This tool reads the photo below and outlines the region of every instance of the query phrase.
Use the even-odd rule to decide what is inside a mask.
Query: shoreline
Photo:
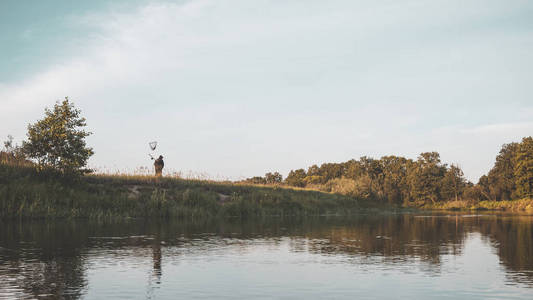
[[[343,195],[308,189],[294,188],[281,185],[258,185],[241,183],[183,179],[168,177],[117,175],[88,175],[73,179],[46,173],[38,173],[33,167],[0,164],[0,218],[87,218],[91,219],[110,218],[219,218],[228,218],[297,217],[346,216],[363,213],[400,213],[434,211],[494,211],[524,213],[533,212],[533,199],[525,199],[510,201],[484,201],[476,202],[467,200],[431,203],[421,205],[395,206],[368,199],[359,199]]]
[[[0,218],[134,218],[138,217],[161,218],[184,218],[237,217],[241,219],[270,216],[347,215],[368,208],[379,207],[371,202],[340,195],[308,190],[298,190],[282,187],[263,187],[226,182],[217,182],[171,178],[158,178],[150,176],[126,176],[88,175],[73,179],[36,172],[33,167],[16,166],[0,164]]]

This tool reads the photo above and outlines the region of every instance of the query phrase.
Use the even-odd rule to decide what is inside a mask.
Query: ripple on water
[[[402,298],[493,299],[533,299],[533,246],[531,234],[533,223],[530,219],[476,215],[425,216],[401,215],[355,217],[349,220],[329,219],[318,222],[309,221],[266,224],[239,223],[205,225],[160,223],[156,226],[129,224],[106,225],[92,224],[70,226],[66,223],[56,227],[62,230],[42,232],[40,226],[12,225],[17,230],[0,230],[0,298],[59,298],[58,295],[89,299],[122,298],[143,298],[172,299],[177,298],[333,298],[358,299],[371,298],[394,299]],[[19,242],[12,232],[17,232],[26,237]]]

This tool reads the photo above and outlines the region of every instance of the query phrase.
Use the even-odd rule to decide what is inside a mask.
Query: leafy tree
[[[255,177],[248,178],[244,181],[246,182],[254,184],[266,184],[266,181],[264,177],[259,176],[255,176]]]
[[[307,176],[320,176],[320,173],[319,168],[316,164],[314,165],[313,165],[309,167],[307,172]]]
[[[277,172],[271,173],[270,172],[265,174],[265,179],[267,184],[279,184],[282,182],[283,178],[281,174]]]
[[[441,194],[444,200],[454,199],[456,202],[462,194],[466,186],[466,179],[464,178],[464,174],[462,170],[456,165],[452,164],[446,172],[442,181],[441,188]]]
[[[86,126],[86,119],[80,116],[81,111],[75,108],[74,104],[67,97],[61,102],[56,102],[53,109],[45,108],[45,117],[33,124],[28,125],[27,141],[23,142],[23,148],[26,155],[30,158],[37,160],[40,169],[49,168],[65,173],[74,174],[78,174],[88,171],[81,168],[85,167],[90,156],[94,153],[92,149],[86,146],[85,138],[91,134],[91,133],[81,129]]]
[[[298,169],[296,170],[291,170],[288,175],[285,181],[288,185],[299,187],[304,187],[305,185],[305,181],[306,173],[304,169]]]
[[[344,171],[342,165],[337,163],[325,163],[320,166],[319,171],[319,172],[322,177],[323,182],[321,183],[325,183],[330,180],[336,178],[340,178],[342,175]]]
[[[382,178],[382,170],[380,162],[377,160],[364,156],[360,158],[360,163],[363,169],[365,174],[370,178],[369,191],[368,190],[369,195],[374,195],[377,189],[375,187],[379,186],[380,182]]]
[[[344,173],[345,177],[352,179],[356,179],[364,174],[364,170],[360,162],[354,159],[353,159],[344,163]]]
[[[486,175],[484,175],[480,177],[480,178],[477,185],[479,187],[479,191],[483,198],[487,199],[492,201],[495,200],[492,196],[491,189],[489,182],[489,177]]]
[[[483,194],[482,187],[479,185],[474,185],[471,183],[467,183],[467,184],[463,192],[463,197],[465,200],[469,200],[480,201],[483,199]]]
[[[410,175],[410,182],[412,193],[415,199],[424,201],[429,200],[433,202],[440,200],[440,185],[446,171],[446,167],[441,164],[440,155],[436,152],[428,152],[420,154],[418,158],[416,166],[412,171]]]
[[[515,185],[516,189],[513,194],[517,198],[533,198],[533,139],[531,136],[523,138],[522,142],[517,147],[513,160]]]
[[[383,194],[387,200],[389,204],[402,204],[405,193],[403,191],[407,190],[408,187],[406,182],[407,166],[408,160],[402,157],[392,156],[386,156],[382,157],[380,161],[381,165],[383,181],[381,188]]]
[[[488,178],[487,186],[489,190],[490,199],[497,200],[511,200],[513,191],[515,190],[514,167],[515,158],[519,145],[518,143],[511,143],[509,144],[504,144],[497,157],[493,168],[489,171],[487,180]]]

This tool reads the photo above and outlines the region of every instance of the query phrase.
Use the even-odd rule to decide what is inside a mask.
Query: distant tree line
[[[283,184],[287,186],[318,189],[324,191],[342,194],[364,199],[369,199],[399,205],[408,205],[463,200],[493,200],[497,201],[526,198],[532,198],[533,182],[533,137],[524,137],[520,143],[505,144],[496,159],[496,163],[487,175],[481,177],[478,183],[474,184],[465,179],[463,172],[459,166],[454,164],[449,165],[441,162],[439,153],[435,152],[421,153],[416,160],[409,159],[397,156],[385,156],[379,159],[375,159],[364,156],[357,160],[353,159],[343,163],[325,163],[320,166],[313,165],[305,169],[291,170],[284,181],[278,172],[268,173],[263,177],[251,177],[246,182],[257,184]]]
[[[266,173],[264,177],[258,176],[246,179],[245,182],[255,184],[268,184],[272,185],[281,184],[283,183],[283,177],[279,172],[269,173]]]

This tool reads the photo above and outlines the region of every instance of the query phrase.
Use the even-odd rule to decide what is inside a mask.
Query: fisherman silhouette
[[[155,170],[155,174],[157,177],[161,177],[162,176],[162,172],[164,165],[163,157],[161,154],[158,159],[155,160],[154,164]]]

